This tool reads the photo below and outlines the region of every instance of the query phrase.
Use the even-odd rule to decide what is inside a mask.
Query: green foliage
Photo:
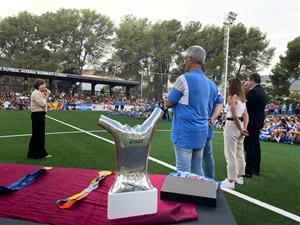
[[[81,73],[83,68],[87,63],[93,64],[98,63],[98,61],[107,51],[111,41],[113,32],[113,24],[109,18],[91,10],[85,9],[80,10],[70,9],[62,9],[54,13],[48,12],[39,16],[35,16],[25,12],[21,13],[15,17],[7,17],[0,21],[0,61],[2,65],[34,69],[41,69],[53,71],[61,71],[72,68],[77,68]]]
[[[265,83],[262,83],[262,87],[263,87],[267,95],[268,101],[268,102],[273,99],[276,95],[276,91],[270,81],[269,81]]]
[[[37,17],[27,12],[20,12],[17,17],[7,17],[1,20],[0,27],[0,56],[1,64],[13,67],[27,67],[36,68],[36,65],[40,63],[40,59],[35,56],[36,52],[38,54],[42,53],[39,49],[39,43],[36,43],[37,39],[35,30],[37,22]]]
[[[168,91],[166,85],[168,77],[164,74],[170,74],[170,68],[172,64],[175,60],[176,54],[179,51],[177,43],[178,40],[182,31],[182,27],[180,22],[176,20],[170,20],[166,21],[160,21],[154,24],[152,28],[151,37],[152,42],[151,55],[151,71],[154,71],[152,83],[149,87],[148,93],[156,93],[150,97],[156,97],[156,99],[160,99],[163,93]]]
[[[165,75],[170,73],[178,75],[184,73],[182,52],[192,45],[199,45],[205,48],[207,53],[206,63],[208,76],[219,84],[221,80],[224,62],[223,49],[224,27],[213,25],[203,26],[200,22],[192,21],[184,26],[178,20],[162,20],[153,24],[146,18],[138,18],[129,15],[123,18],[116,29],[110,18],[90,9],[61,9],[56,12],[48,12],[39,16],[33,15],[27,12],[23,12],[14,17],[8,17],[0,20],[0,65],[54,71],[65,71],[74,70],[81,74],[84,67],[99,69],[125,79],[140,80],[142,73],[144,78],[143,82],[147,97],[160,98],[163,92],[167,91],[166,85],[169,77]],[[258,71],[269,64],[274,52],[274,48],[270,48],[266,35],[257,28],[253,27],[248,28],[240,23],[231,27],[230,31],[229,76],[237,76],[243,79],[245,74],[251,71]],[[288,55],[289,59],[295,57],[293,52]],[[172,76],[171,82],[175,81],[176,76]],[[295,66],[288,64],[288,68]]]
[[[252,27],[247,29],[241,22],[240,24],[235,25],[230,28],[229,57],[229,66],[228,64],[229,77],[233,77],[236,76],[244,80],[246,73],[253,71],[259,71],[270,64],[270,61],[274,53],[275,48],[269,48],[269,42],[266,38],[266,34],[264,34],[257,28]],[[206,61],[207,65],[207,72],[209,77],[219,83],[221,79],[224,61],[223,46],[224,28],[213,25],[208,25],[202,28],[202,25],[198,22],[191,22],[185,26],[179,39],[178,44],[181,48],[179,49],[183,50],[192,45],[199,45],[205,48],[207,53],[207,57]],[[180,57],[178,59],[183,60]]]
[[[83,133],[68,133],[70,134],[46,135],[46,148],[49,153],[53,155],[52,159],[30,160],[26,158],[27,147],[31,136],[19,137],[1,138],[0,144],[1,154],[0,159],[1,163],[10,163],[31,164],[58,167],[65,167],[89,169],[106,169],[113,170],[115,167],[115,146],[104,141]],[[261,174],[250,179],[245,179],[245,185],[236,185],[236,191],[274,206],[292,213],[298,215],[300,210],[300,192],[298,191],[300,186],[300,163],[299,159],[300,155],[299,146],[268,142],[261,142],[262,154]],[[295,225],[299,223],[266,209],[260,207],[230,194],[225,194],[226,197],[238,225],[251,225],[255,224],[260,225]],[[162,132],[157,130],[170,130],[171,126],[171,121],[161,121],[156,132],[151,146],[150,155],[155,158],[175,166],[175,160],[174,147],[170,140],[170,131],[166,131]],[[31,134],[31,128],[30,113],[23,111],[0,111],[0,118],[1,124],[0,135],[27,134]],[[48,115],[62,121],[88,131],[97,130],[96,122],[102,112],[64,111],[60,112],[56,111],[49,111]],[[213,153],[216,170],[216,179],[220,181],[226,177],[226,161],[224,157],[224,142],[222,133],[216,133],[213,139]],[[74,129],[49,119],[46,120],[46,132],[74,131]],[[172,170],[154,162],[149,159],[148,173],[169,174]],[[123,124],[128,124],[132,126],[143,123],[143,119],[137,119],[120,116],[109,116]],[[92,132],[95,134],[113,141],[112,135],[107,132]]]
[[[218,82],[221,78],[224,58],[223,55],[223,35],[222,28],[214,25],[208,25],[203,28],[200,22],[191,22],[186,25],[179,39],[178,44],[180,46],[180,50],[183,51],[192,45],[199,45],[203,47],[206,51],[207,55],[206,59],[207,69],[207,73],[210,78]],[[177,63],[180,60],[183,64],[183,59],[179,55]],[[180,67],[181,71],[179,72],[183,72],[183,66]]]
[[[115,67],[122,66],[118,69],[120,70],[120,75],[128,79],[130,76],[135,79],[139,79],[140,73],[147,69],[147,65],[149,64],[149,60],[151,48],[151,41],[150,37],[151,27],[151,23],[145,18],[141,19],[131,16],[125,16],[116,30],[116,36],[114,44],[114,48],[116,49],[112,63]]]
[[[294,103],[295,104],[299,102],[300,96],[300,91],[294,91],[290,93],[289,98],[289,102]]]
[[[270,62],[274,54],[275,48],[269,48],[269,42],[266,37],[266,34],[262,33],[259,29],[255,27],[251,27],[247,29],[242,23],[232,26],[230,33],[230,48],[229,53],[230,75],[245,79],[247,74],[254,71],[259,71],[270,64]]]
[[[277,91],[278,95],[284,95],[288,96],[289,94],[289,89],[292,83],[297,80],[299,79],[300,71],[300,36],[299,36],[287,44],[287,50],[284,56],[280,56],[280,61],[277,63],[272,71],[271,81],[274,87]]]

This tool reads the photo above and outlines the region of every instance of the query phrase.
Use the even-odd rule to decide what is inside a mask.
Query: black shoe
[[[251,174],[246,174],[241,177],[249,178],[252,178],[254,176]]]
[[[259,172],[254,171],[253,173],[255,176],[259,176]]]

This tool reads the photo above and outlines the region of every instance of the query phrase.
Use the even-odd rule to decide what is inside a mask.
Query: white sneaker
[[[243,177],[238,177],[240,178],[237,178],[235,182],[240,185],[243,185],[244,184]]]
[[[235,181],[231,182],[227,179],[225,179],[225,180],[221,182],[221,187],[231,189],[235,189],[235,182],[233,182]]]

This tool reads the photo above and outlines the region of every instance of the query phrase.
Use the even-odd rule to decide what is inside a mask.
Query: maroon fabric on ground
[[[123,219],[111,220],[107,220],[107,194],[114,179],[113,175],[107,177],[101,183],[98,188],[83,200],[77,203],[71,209],[59,209],[55,204],[57,200],[68,197],[79,192],[88,186],[91,180],[98,175],[98,170],[93,170],[69,168],[58,168],[56,167],[42,175],[33,183],[16,192],[4,195],[0,195],[0,217],[12,218],[25,220],[42,223],[47,223],[57,225],[102,225],[149,224],[172,223],[189,220],[193,220],[197,219],[196,207],[192,204],[179,203],[170,201],[161,201],[158,195],[158,213],[153,215],[142,216]],[[14,164],[0,164],[0,185],[6,186],[27,174],[33,172],[41,166],[34,166]],[[166,176],[160,175],[149,175],[153,185],[158,189],[158,193],[162,186]]]

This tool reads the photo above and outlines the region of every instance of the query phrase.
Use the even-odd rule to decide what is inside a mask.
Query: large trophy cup
[[[141,125],[136,125],[134,128],[127,125],[123,125],[116,121],[102,115],[98,121],[98,125],[105,129],[113,135],[116,147],[116,175],[115,180],[108,194],[108,219],[115,219],[143,215],[152,214],[157,213],[157,189],[152,186],[147,174],[147,165],[151,141],[154,135],[156,128],[162,117],[163,112],[160,108],[156,108],[145,122]]]

